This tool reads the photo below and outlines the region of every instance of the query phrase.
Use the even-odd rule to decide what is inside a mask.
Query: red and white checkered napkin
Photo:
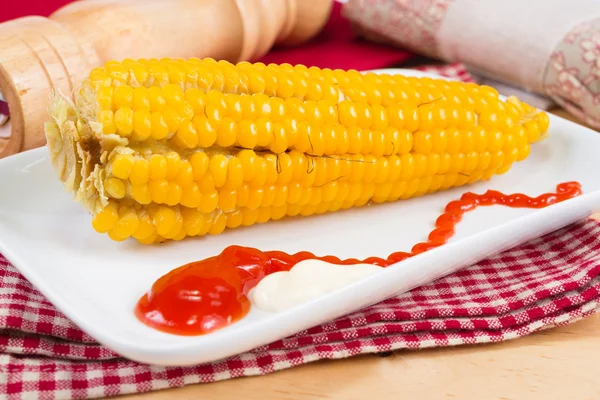
[[[600,223],[593,220],[580,222],[487,260],[430,284],[342,318],[220,362],[189,367],[159,367],[140,364],[120,358],[111,351],[99,345],[60,313],[0,255],[0,391],[0,398],[50,399],[89,398],[147,391],[245,376],[260,375],[322,359],[337,359],[364,353],[386,352],[392,350],[493,342],[513,339],[539,330],[570,323],[600,310]]]

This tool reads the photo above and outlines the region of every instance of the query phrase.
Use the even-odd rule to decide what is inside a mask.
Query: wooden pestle
[[[10,118],[0,129],[0,158],[45,145],[43,124],[47,119],[50,89],[57,89],[66,94],[72,94],[91,69],[111,60],[121,60],[126,58],[197,57],[210,57],[233,62],[258,59],[275,45],[284,46],[297,45],[315,36],[328,20],[333,0],[85,0],[72,3],[58,10],[48,18],[32,16],[17,19],[0,24],[0,91],[9,106]]]

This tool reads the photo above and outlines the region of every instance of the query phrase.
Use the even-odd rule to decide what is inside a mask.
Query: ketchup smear
[[[506,195],[492,189],[481,195],[467,192],[458,200],[450,202],[436,222],[436,228],[430,233],[427,241],[415,245],[410,252],[394,252],[386,258],[371,257],[362,261],[355,259],[342,260],[333,256],[318,257],[308,252],[302,252],[292,255],[278,251],[265,252],[252,248],[237,246],[229,246],[219,255],[182,266],[168,273],[156,281],[150,290],[139,301],[135,309],[136,316],[144,323],[158,330],[173,334],[191,336],[205,334],[229,325],[245,316],[250,308],[250,303],[246,295],[263,277],[278,271],[288,271],[298,262],[308,259],[315,259],[337,264],[349,265],[361,263],[373,264],[385,267],[445,244],[453,235],[456,224],[461,221],[463,214],[480,206],[502,205],[514,208],[543,208],[577,196],[582,193],[580,184],[576,182],[566,182],[558,185],[555,193],[547,193],[534,198],[521,194]]]

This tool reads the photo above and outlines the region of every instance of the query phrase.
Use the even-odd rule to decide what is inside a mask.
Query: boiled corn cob
[[[507,172],[514,162],[527,158],[531,145],[545,136],[549,123],[548,116],[513,97],[503,101],[492,87],[433,79],[294,66],[241,62],[237,64],[209,59],[113,60],[92,71],[76,94],[74,102],[59,93],[54,93],[45,130],[54,168],[67,189],[91,212],[93,229],[119,242],[132,237],[145,244],[208,234],[220,234],[223,230],[298,215],[306,216],[418,196],[482,180]]]

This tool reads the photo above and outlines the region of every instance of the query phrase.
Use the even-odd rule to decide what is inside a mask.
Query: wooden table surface
[[[559,328],[544,331],[519,339],[501,343],[438,349],[398,351],[385,358],[369,355],[334,361],[321,361],[258,377],[241,378],[208,384],[202,384],[119,398],[125,400],[155,400],[212,399],[277,400],[342,399],[347,400],[421,398],[429,399],[490,400],[528,399],[600,400],[600,314],[581,321]],[[551,111],[572,120],[563,110]]]

